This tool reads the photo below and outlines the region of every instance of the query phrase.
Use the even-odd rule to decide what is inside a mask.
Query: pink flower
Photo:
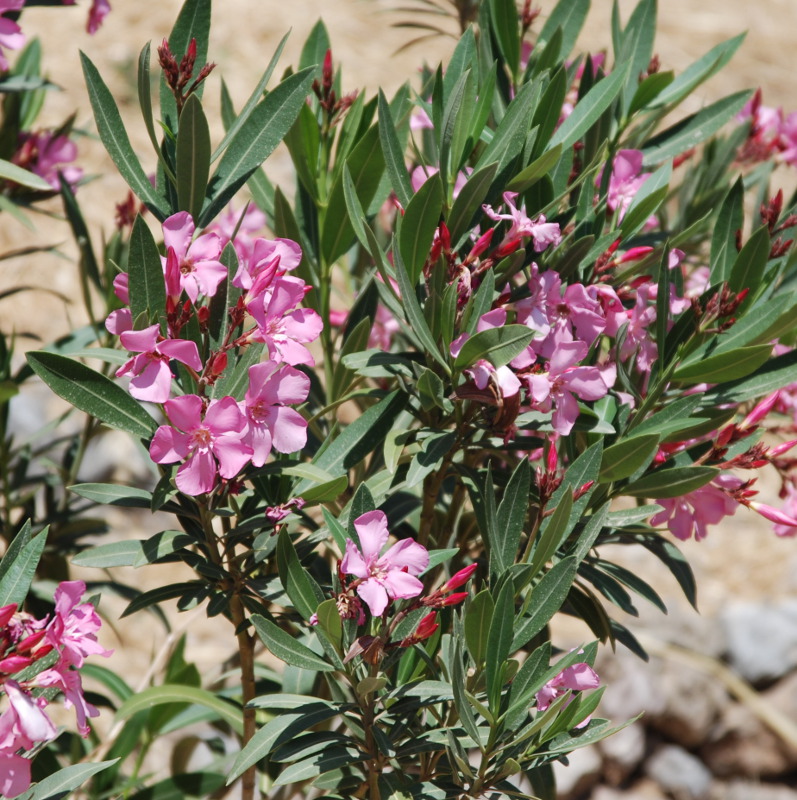
[[[0,70],[5,71],[10,67],[2,49],[16,50],[21,48],[25,42],[25,37],[17,23],[2,16],[6,12],[19,10],[23,7],[25,0],[0,0]]]
[[[610,211],[618,211],[618,220],[622,221],[635,195],[645,181],[650,177],[650,173],[642,173],[643,156],[641,150],[619,150],[613,162],[607,197],[607,205]],[[596,179],[596,186],[600,186],[602,178],[602,172]]]
[[[8,750],[0,747],[0,795],[7,797],[16,797],[24,793],[30,787],[31,779],[30,761],[22,756],[15,754],[14,750]],[[0,729],[2,728],[2,716],[0,716]],[[2,737],[2,729],[0,735]]]
[[[226,479],[234,478],[252,456],[252,448],[244,442],[246,420],[234,398],[228,396],[211,402],[203,417],[203,400],[195,395],[186,395],[165,401],[164,408],[174,427],[164,425],[157,428],[150,447],[150,455],[157,464],[185,461],[178,470],[176,480],[178,489],[188,495],[197,495],[209,492],[215,487],[217,474]]]
[[[511,225],[505,236],[504,242],[509,242],[522,237],[532,237],[535,252],[541,252],[551,245],[556,247],[561,241],[560,226],[556,223],[547,223],[545,215],[540,215],[534,222],[525,214],[525,205],[519,210],[515,205],[518,192],[504,192],[503,197],[510,213],[500,214],[496,212],[488,205],[483,205],[484,213],[490,218],[496,221],[505,220],[511,221]]]
[[[222,249],[220,237],[212,232],[201,235],[192,241],[195,228],[193,220],[187,212],[178,212],[164,221],[163,226],[164,244],[167,250],[173,249],[179,271],[179,283],[193,304],[200,294],[210,297],[214,295],[219,285],[227,275],[227,269],[218,259]],[[163,258],[164,271],[168,262]]]
[[[106,0],[92,0],[92,5],[89,11],[87,22],[87,32],[92,35],[95,34],[104,21],[104,19],[111,10],[110,3]]]
[[[157,403],[164,403],[171,395],[172,372],[169,366],[169,360],[174,359],[197,371],[202,370],[202,364],[196,344],[189,340],[171,339],[159,341],[159,325],[155,324],[141,331],[129,330],[121,333],[121,343],[128,351],[140,353],[127,361],[116,373],[117,377],[132,375],[129,388],[130,394],[137,399]]]
[[[290,239],[278,238],[274,240],[259,238],[253,242],[249,256],[247,260],[242,260],[237,273],[233,280],[233,284],[245,290],[253,289],[253,285],[264,272],[268,279],[263,284],[261,291],[271,284],[273,278],[295,268],[300,264],[302,257],[302,251],[299,245]]]
[[[307,422],[296,410],[285,406],[304,402],[309,394],[310,380],[305,374],[291,367],[281,367],[273,361],[269,361],[249,367],[249,386],[242,406],[248,422],[248,432],[245,440],[252,450],[252,464],[256,467],[263,466],[273,446],[280,453],[291,453],[302,449],[307,441]]]
[[[320,316],[312,309],[298,308],[309,288],[301,279],[284,276],[275,280],[264,295],[247,304],[247,308],[257,324],[257,329],[250,335],[253,341],[265,342],[268,346],[270,359],[277,362],[284,362],[292,366],[299,364],[314,365],[314,359],[304,344],[313,341],[319,336],[323,326]]]
[[[80,603],[82,597],[86,590],[86,585],[82,580],[61,582],[54,593],[55,607],[55,615],[45,630],[45,638],[61,655],[60,664],[77,668],[82,666],[86,657],[93,655],[110,656],[111,652],[102,647],[97,640],[97,633],[101,626],[101,621],[92,603]]]
[[[569,435],[579,414],[579,409],[575,396],[591,401],[599,399],[607,394],[609,388],[599,368],[590,366],[574,366],[587,355],[588,347],[584,342],[565,342],[558,345],[552,355],[546,372],[537,373],[533,372],[526,373],[522,376],[526,382],[535,408],[543,412],[550,411],[553,406],[552,426],[559,435]]]
[[[725,489],[732,491],[742,486],[743,481],[730,474],[721,474],[705,486],[676,498],[657,499],[656,502],[663,507],[662,511],[652,517],[650,523],[654,525],[666,524],[671,533],[679,539],[685,541],[694,536],[697,541],[702,540],[707,534],[707,526],[719,523],[723,518],[734,514],[739,505],[738,501],[729,496]]]
[[[40,131],[38,132],[24,132],[20,134],[20,144],[12,159],[15,164],[30,170],[47,181],[54,190],[59,191],[58,171],[62,172],[67,183],[75,190],[75,186],[83,174],[83,170],[75,166],[65,166],[77,158],[77,145],[65,135],[54,136],[53,131]]]
[[[368,606],[374,617],[381,616],[393,600],[418,596],[423,590],[423,583],[416,577],[425,570],[429,562],[428,550],[411,539],[400,540],[380,556],[389,536],[386,514],[378,510],[361,515],[353,522],[362,550],[351,540],[346,541],[346,552],[341,563],[341,569],[344,574],[353,575],[360,580],[355,582],[357,594]]]
[[[786,536],[791,537],[797,535],[797,527],[795,527],[795,520],[797,520],[797,488],[792,484],[787,484],[786,489],[786,495],[784,505],[782,512],[789,522],[783,522],[777,521],[774,528],[775,534],[781,537]]]
[[[536,704],[539,711],[544,712],[557,699],[568,691],[576,692],[598,688],[600,684],[600,678],[588,664],[581,662],[566,668],[544,686],[536,695]],[[576,726],[576,728],[585,727],[589,722],[589,717]]]
[[[36,742],[50,741],[56,737],[57,730],[43,709],[48,703],[43,697],[35,698],[21,688],[16,681],[8,680],[2,685],[11,706],[5,711],[0,719],[3,723],[0,727],[0,749],[5,749],[12,745],[26,750],[31,749]]]

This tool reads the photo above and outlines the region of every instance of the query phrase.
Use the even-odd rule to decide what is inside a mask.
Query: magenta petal
[[[381,616],[387,607],[390,599],[386,590],[377,580],[370,578],[357,587],[357,592],[361,598],[368,606],[373,616],[377,617]]]
[[[24,793],[29,788],[31,781],[31,762],[22,756],[3,750],[0,754],[0,794],[6,797],[16,797]]]
[[[193,275],[200,290],[203,294],[209,297],[214,295],[219,285],[227,276],[227,268],[221,262],[208,260],[195,262]]]
[[[587,354],[589,348],[585,342],[579,341],[574,341],[570,342],[558,342],[550,360],[550,371],[552,375],[559,375],[566,369],[581,361]]]
[[[568,389],[578,395],[581,399],[591,401],[597,400],[605,396],[608,390],[605,382],[599,370],[595,367],[574,367],[566,372],[561,376],[561,380]]]
[[[241,432],[245,426],[246,421],[235,399],[230,396],[225,396],[219,400],[211,402],[206,413],[205,423],[215,436],[230,432]]]
[[[192,217],[186,212],[178,212],[165,220],[162,225],[165,249],[173,248],[179,259],[185,257],[191,243],[191,239],[195,230],[195,226]]]
[[[166,412],[171,422],[178,428],[185,431],[193,431],[201,425],[202,403],[201,398],[195,395],[184,395],[172,399],[166,402],[164,406]]]
[[[360,541],[361,551],[365,561],[370,563],[378,556],[388,539],[389,534],[386,515],[380,509],[360,515],[354,522],[354,526]]]
[[[269,396],[273,396],[275,403],[287,405],[302,403],[307,399],[310,389],[310,380],[307,375],[290,367],[283,367],[269,384]]]
[[[141,330],[131,330],[121,333],[120,338],[121,343],[128,351],[135,352],[148,352],[154,350],[156,344],[159,331],[159,326],[156,324]]]
[[[175,339],[163,341],[157,346],[157,350],[168,357],[177,360],[198,371],[202,369],[202,365],[197,346],[193,341],[185,340]]]
[[[131,381],[129,387],[130,394],[137,399],[157,403],[165,403],[169,398],[171,394],[172,374],[167,363],[157,359],[149,359],[146,367],[136,376]]]
[[[271,433],[267,427],[263,425],[255,424],[250,422],[250,425],[247,440],[252,449],[251,463],[256,467],[260,467],[264,465],[272,449],[272,438]]]
[[[346,544],[346,551],[341,562],[341,569],[344,574],[353,575],[358,578],[364,579],[368,577],[369,573],[368,567],[358,547],[351,539],[347,539]]]
[[[403,539],[392,546],[379,560],[380,565],[387,565],[392,571],[396,569],[401,570],[406,568],[410,575],[418,575],[426,569],[429,563],[429,553],[425,547],[411,539]]]
[[[196,451],[179,469],[176,476],[176,483],[179,490],[184,493],[193,496],[210,492],[216,486],[217,469],[215,460],[209,451]]]
[[[193,262],[217,261],[222,249],[221,240],[216,233],[210,232],[198,236],[191,244],[189,248],[189,254]]]
[[[236,476],[251,459],[252,453],[252,448],[244,442],[240,433],[232,432],[228,434],[223,434],[214,438],[212,448],[214,454],[219,462],[219,473],[223,478],[230,479]]]
[[[105,322],[106,329],[113,335],[119,335],[125,331],[132,329],[133,322],[130,309],[126,308],[112,311],[108,316]]]
[[[390,570],[383,580],[386,589],[391,597],[399,599],[419,596],[423,590],[423,583],[416,577],[400,570]]]
[[[560,674],[557,682],[568,689],[580,691],[598,688],[600,685],[600,678],[588,664],[582,662],[573,665],[564,669]]]
[[[156,430],[150,445],[150,457],[157,463],[172,463],[182,460],[188,455],[191,438],[190,434],[182,433],[169,426],[163,425]]]
[[[578,404],[573,395],[568,392],[562,392],[556,395],[556,406],[552,418],[552,424],[555,431],[561,435],[568,435],[571,431],[579,414]]]
[[[298,412],[291,408],[281,407],[274,407],[268,415],[268,423],[272,432],[274,448],[281,453],[291,453],[301,450],[307,442],[307,422]]]

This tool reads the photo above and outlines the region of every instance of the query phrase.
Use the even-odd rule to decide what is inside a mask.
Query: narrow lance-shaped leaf
[[[434,175],[425,182],[411,199],[401,220],[398,236],[398,243],[410,280],[413,285],[417,282],[430,250],[438,224],[443,202],[443,188],[438,175]]]
[[[183,107],[177,139],[176,156],[176,174],[179,209],[187,212],[195,219],[199,217],[207,187],[210,168],[210,153],[211,147],[209,127],[201,103],[195,94],[192,94]]]
[[[412,187],[405,163],[403,150],[398,136],[389,105],[381,89],[378,98],[379,132],[386,167],[391,180],[392,186],[401,205],[406,208],[413,194]]]
[[[161,318],[165,323],[166,303],[166,294],[164,276],[160,255],[154,238],[148,226],[140,214],[134,222],[131,234],[128,263],[130,307],[133,320],[144,312],[150,320]]]
[[[8,548],[0,563],[0,607],[14,603],[21,607],[28,593],[47,539],[47,527],[35,536],[31,535],[31,522],[27,519],[20,531],[15,536]]]
[[[134,192],[146,205],[159,221],[163,221],[168,215],[163,199],[156,194],[132,147],[113,96],[94,65],[88,57],[81,52],[81,61],[91,104],[101,141],[122,176]]]
[[[312,81],[313,68],[308,68],[287,78],[272,91],[254,108],[249,117],[231,140],[209,183],[209,193],[198,222],[198,227],[205,227],[224,207],[236,192],[275,149],[293,124],[305,100]]]
[[[137,401],[132,398],[123,388],[102,374],[76,361],[62,355],[42,351],[27,354],[28,363],[37,375],[58,395],[77,408],[116,428],[140,437],[149,438],[156,427],[155,422]]]
[[[278,658],[288,664],[304,669],[319,671],[333,671],[335,668],[321,657],[300,642],[292,635],[283,630],[269,620],[256,614],[251,618],[259,636],[268,649]]]

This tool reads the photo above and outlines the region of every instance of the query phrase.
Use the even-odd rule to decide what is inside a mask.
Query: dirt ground
[[[343,65],[345,90],[386,88],[388,95],[407,79],[413,82],[422,59],[434,63],[446,57],[454,40],[437,40],[391,56],[412,34],[389,26],[400,17],[390,11],[400,0],[291,0],[216,0],[210,56],[219,65],[207,88],[206,97],[213,101],[218,98],[219,76],[224,76],[239,107],[249,93],[283,34],[292,30],[280,67],[296,63],[301,44],[320,15],[329,27],[335,59]],[[94,128],[83,85],[77,48],[83,49],[97,65],[119,100],[134,143],[149,170],[155,163],[135,99],[135,63],[142,45],[150,39],[156,45],[168,32],[180,6],[179,0],[112,0],[113,11],[95,38],[84,32],[87,0],[79,0],[79,6],[68,9],[31,8],[22,15],[24,32],[43,40],[46,72],[64,91],[50,94],[40,123],[55,127],[77,108],[77,125],[93,135]],[[747,29],[747,40],[728,68],[700,90],[694,106],[734,91],[761,86],[767,105],[782,105],[787,112],[797,107],[793,76],[797,39],[797,2],[793,0],[700,0],[669,0],[661,3],[656,49],[664,69],[681,70],[719,42]],[[735,517],[701,543],[688,542],[683,548],[697,571],[702,611],[714,615],[731,597],[775,602],[797,594],[797,540],[775,538],[768,523],[741,508]],[[51,287],[77,300],[65,313],[61,302],[32,293],[2,300],[0,324],[7,334],[11,329],[32,331],[46,341],[68,330],[81,316],[75,268],[68,260],[44,257],[3,262],[0,290],[19,284]],[[111,231],[115,203],[124,198],[125,188],[96,139],[87,136],[80,141],[80,164],[98,179],[80,189],[80,201],[97,242]],[[66,226],[40,216],[32,233],[4,214],[0,226],[0,252],[36,241],[47,243],[68,242]],[[598,49],[609,45],[610,0],[594,0],[592,14],[581,41],[583,48]],[[198,639],[200,660],[218,669],[219,650],[214,645],[216,626],[204,623]],[[132,661],[144,670],[158,648],[159,630],[141,630],[140,652]],[[666,599],[677,601],[677,587],[660,569],[640,556],[638,569],[657,573],[655,583]],[[624,0],[619,4],[625,20],[635,3]],[[113,520],[122,526],[131,524],[130,518],[115,513]],[[118,657],[129,659],[110,635],[107,645],[118,648]],[[277,160],[275,177],[286,175],[284,163]],[[550,0],[538,0],[546,14],[554,3]]]

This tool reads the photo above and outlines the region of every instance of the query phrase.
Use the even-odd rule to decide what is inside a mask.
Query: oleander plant
[[[208,48],[212,0],[186,0],[168,40],[142,48],[136,73],[141,122],[153,146],[146,158],[134,150],[114,96],[88,56],[81,59],[97,133],[130,192],[103,247],[94,247],[79,202],[81,175],[70,120],[57,132],[32,128],[48,86],[16,20],[24,0],[0,2],[3,111],[0,209],[18,217],[37,201],[58,195],[80,250],[78,271],[93,323],[36,351],[14,372],[10,336],[5,339],[0,422],[25,381],[41,380],[73,408],[83,430],[30,449],[3,436],[3,558],[0,564],[0,795],[29,799],[198,797],[441,800],[557,797],[551,764],[632,722],[599,718],[602,681],[593,666],[600,646],[625,647],[645,659],[644,649],[613,608],[634,619],[638,598],[667,610],[645,577],[621,565],[619,545],[647,548],[695,603],[693,573],[676,545],[736,513],[764,515],[780,537],[797,534],[797,272],[793,245],[797,200],[769,190],[773,173],[797,165],[797,115],[764,106],[760,92],[742,91],[686,114],[680,106],[731,59],[743,37],[722,43],[677,75],[655,54],[656,1],[641,0],[625,22],[616,9],[604,52],[574,52],[590,0],[544,1],[542,10],[511,0],[455,0],[449,4],[462,32],[447,64],[428,63],[392,96],[369,96],[346,82],[323,22],[310,29],[296,67],[280,64],[284,39],[238,111]],[[229,622],[224,679],[206,683],[182,637],[142,690],[89,657],[104,655],[101,590],[128,599],[121,628],[137,613],[165,620],[161,606],[204,610]],[[111,428],[131,436],[157,474],[148,487],[74,481],[88,441]],[[166,513],[172,526],[145,540],[115,536],[102,517],[107,506]],[[113,568],[181,562],[183,578],[142,590],[115,580]],[[559,613],[582,621],[583,646],[559,647],[549,623]],[[276,185],[262,166],[282,142],[294,166],[295,183]],[[757,502],[756,479],[765,466],[780,475],[782,507]],[[220,91],[223,137],[214,139],[202,95]],[[57,728],[46,709],[60,699],[78,718]],[[170,774],[148,767],[151,753],[172,749]],[[70,564],[97,569],[95,585],[69,579]],[[95,28],[110,8],[95,0],[89,21]],[[204,744],[199,768],[187,757]]]

